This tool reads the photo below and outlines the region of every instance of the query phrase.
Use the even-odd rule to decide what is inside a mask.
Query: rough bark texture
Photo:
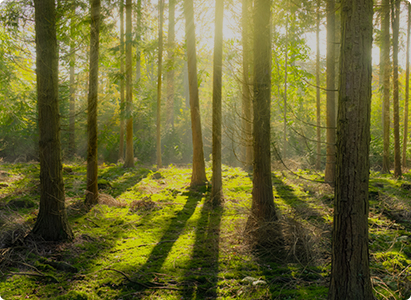
[[[316,86],[317,84],[316,91],[316,130],[317,138],[316,161],[315,166],[316,170],[321,170],[321,113],[320,90],[320,43],[319,39],[320,31],[320,0],[317,0],[317,9],[316,32],[317,49],[316,56]]]
[[[277,219],[273,198],[273,191],[271,175],[270,133],[270,105],[271,83],[271,45],[270,18],[271,14],[270,10],[271,0],[255,0],[254,5],[254,90],[254,99],[253,103],[254,111],[253,126],[254,148],[254,154],[253,183],[251,217],[258,222],[269,222]]]
[[[97,145],[97,116],[98,94],[98,72],[99,50],[100,13],[100,7],[101,5],[100,0],[92,0],[91,5],[91,22],[90,53],[89,87],[88,100],[88,119],[87,123],[88,141],[87,164],[87,183],[86,198],[85,200],[86,204],[90,206],[98,203],[98,188],[97,184],[98,168]]]
[[[69,240],[73,238],[72,231],[68,223],[65,205],[65,196],[62,172],[60,136],[60,122],[58,100],[58,69],[56,27],[55,23],[56,19],[54,0],[34,0],[35,8],[36,49],[37,56],[36,61],[39,125],[39,147],[40,169],[40,202],[39,213],[35,224],[32,233],[46,240],[54,241]]]
[[[70,89],[69,112],[69,144],[68,151],[69,149],[68,157],[73,158],[76,151],[75,136],[75,54],[74,31],[74,22],[72,19],[70,29],[70,71],[69,69],[70,77]],[[75,6],[74,9],[75,11]]]
[[[332,240],[332,265],[329,298],[342,300],[353,299],[363,300],[374,299],[372,292],[369,267],[368,232],[368,213],[369,209],[368,198],[370,126],[371,90],[371,80],[372,72],[371,63],[373,0],[342,0],[342,38],[341,43],[339,105],[337,135],[337,157],[333,231]]]
[[[244,165],[246,170],[251,170],[253,161],[253,148],[252,125],[252,98],[251,91],[252,87],[250,77],[250,68],[249,70],[250,62],[250,51],[251,53],[250,41],[249,24],[250,20],[249,16],[250,0],[242,0],[242,36],[243,58],[243,72],[242,95],[242,107],[243,121],[242,119],[245,146],[244,153],[245,151],[244,160]]]
[[[191,123],[192,129],[193,151],[193,168],[190,186],[194,188],[198,186],[204,185],[207,181],[205,170],[201,123],[198,90],[196,56],[195,31],[194,18],[193,0],[184,0],[184,9],[185,21],[186,37],[188,61],[189,96],[190,100]]]
[[[383,120],[383,158],[382,173],[390,173],[390,155],[389,151],[390,143],[390,31],[390,9],[389,0],[382,0],[381,11],[382,9],[381,18],[381,34],[382,38],[381,43],[382,61],[380,62],[380,66],[383,79],[383,106],[382,110]]]
[[[124,77],[124,0],[120,0],[120,77],[120,128],[119,151],[119,160],[124,161],[124,108],[125,104]]]
[[[168,35],[167,48],[168,70],[166,75],[167,85],[167,100],[166,105],[167,109],[166,114],[167,112],[167,117],[166,122],[168,131],[174,128],[174,58],[175,36],[175,0],[169,0],[169,16]]]
[[[126,155],[124,165],[125,168],[129,168],[134,167],[134,160],[133,137],[133,131],[132,102],[132,0],[126,0]]]
[[[407,35],[406,58],[406,74],[405,91],[404,114],[404,130],[403,134],[402,163],[403,167],[406,168],[407,160],[406,149],[407,151],[408,129],[408,121],[409,99],[409,56],[410,46],[411,12],[411,7],[410,3],[407,4],[408,12],[408,16]]]
[[[399,89],[398,66],[398,59],[399,37],[399,28],[400,6],[400,0],[391,0],[392,6],[392,17],[393,39],[393,104],[394,138],[394,176],[399,177],[402,175],[401,164],[400,143],[399,126]]]
[[[224,4],[224,0],[216,0],[215,25],[214,51],[213,72],[213,108],[212,139],[212,157],[213,161],[212,170],[212,189],[211,196],[214,205],[218,205],[221,203],[222,195],[222,181],[221,158],[221,126],[222,110],[221,106],[222,96],[222,67],[223,45],[223,26]]]
[[[159,0],[159,34],[158,41],[159,45],[158,54],[158,67],[157,90],[157,105],[156,140],[156,147],[157,167],[160,168],[162,167],[161,148],[161,96],[162,74],[162,67],[163,45],[163,0]]]
[[[327,0],[327,56],[326,60],[327,68],[327,83],[326,106],[327,111],[326,120],[327,131],[326,132],[327,141],[326,156],[325,181],[334,187],[335,179],[335,131],[336,127],[335,100],[335,51],[336,47],[335,46],[335,0]]]

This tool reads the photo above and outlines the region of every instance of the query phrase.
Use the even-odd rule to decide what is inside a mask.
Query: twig
[[[89,218],[85,218],[86,220],[90,222],[97,227],[100,228],[100,226],[90,219]]]
[[[60,282],[54,277],[54,276],[42,274],[43,273],[33,273],[17,272],[13,272],[10,274],[15,275],[20,275],[35,276],[45,278],[50,278],[53,282],[58,283]]]

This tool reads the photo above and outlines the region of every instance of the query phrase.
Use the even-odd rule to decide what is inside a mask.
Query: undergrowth
[[[33,241],[27,235],[35,221],[38,212],[39,194],[39,165],[33,164],[1,164],[0,169],[0,295],[4,299],[246,299],[326,299],[329,285],[333,190],[327,185],[316,182],[322,175],[306,170],[298,170],[296,174],[311,180],[305,180],[287,172],[273,172],[273,181],[275,200],[280,219],[275,225],[283,242],[283,256],[277,256],[271,247],[257,248],[251,246],[244,231],[250,209],[252,185],[251,175],[238,168],[223,167],[224,202],[221,207],[213,208],[209,198],[209,189],[189,190],[191,169],[172,166],[163,169],[143,168],[125,169],[118,165],[100,165],[99,170],[100,203],[89,211],[83,206],[86,172],[86,165],[65,165],[63,170],[66,192],[66,207],[75,238],[72,242],[56,243]],[[403,180],[394,180],[389,176],[373,173],[370,182],[370,254],[372,281],[377,299],[405,299],[411,295],[410,271],[411,251],[410,175],[405,175]],[[206,176],[211,177],[209,169]]]

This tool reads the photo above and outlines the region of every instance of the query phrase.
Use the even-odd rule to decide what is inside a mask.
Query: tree
[[[91,5],[91,18],[90,41],[90,61],[89,82],[88,105],[88,117],[87,124],[88,140],[87,163],[87,186],[85,203],[90,206],[98,203],[98,187],[97,183],[98,169],[97,146],[97,116],[98,94],[98,74],[99,52],[100,15],[100,7],[101,5],[100,0],[92,0]]]
[[[124,65],[124,0],[120,0],[120,128],[119,151],[119,160],[124,160],[124,103]]]
[[[63,178],[62,173],[60,134],[60,121],[58,101],[58,57],[56,31],[56,22],[55,0],[34,0],[35,10],[36,52],[37,93],[38,105],[39,143],[40,173],[40,204],[39,213],[35,224],[32,233],[49,241],[71,240],[73,235],[67,219]]]
[[[399,27],[400,5],[400,0],[391,0],[392,17],[393,39],[393,102],[394,142],[394,176],[399,177],[402,175],[401,166],[400,141],[399,130],[399,93],[398,62],[399,34]]]
[[[194,17],[193,0],[184,0],[185,29],[186,31],[187,57],[188,56],[187,62],[188,66],[190,104],[191,122],[193,146],[193,168],[190,186],[193,188],[204,185],[207,181],[205,170],[201,123],[200,114],[198,90],[197,72],[196,51]]]
[[[221,108],[222,96],[222,69],[223,47],[223,27],[224,5],[224,0],[216,0],[215,11],[215,26],[214,49],[213,74],[213,106],[212,141],[213,139],[212,148],[212,154],[213,164],[212,168],[213,172],[212,179],[212,188],[211,197],[213,200],[214,205],[220,205],[222,198],[222,182],[221,159],[221,126],[222,112]]]
[[[255,0],[254,5],[254,90],[253,107],[254,111],[253,124],[254,150],[253,183],[251,217],[258,222],[269,222],[277,220],[276,212],[274,204],[271,171],[270,136],[270,108],[271,86],[271,41],[270,22],[271,14],[270,10],[271,0]]]
[[[406,153],[407,148],[408,128],[408,121],[409,99],[409,63],[410,39],[411,17],[411,4],[409,3],[407,4],[408,12],[407,35],[406,58],[406,76],[405,91],[404,114],[404,125],[402,155],[402,163],[403,167],[406,167],[407,158]]]
[[[132,0],[126,0],[126,155],[124,165],[125,168],[129,168],[134,167],[134,161],[133,138],[133,128],[132,105],[132,33],[131,28],[132,22],[132,12],[131,8]]]
[[[69,71],[70,75],[70,90],[69,113],[69,151],[68,156],[72,158],[76,152],[75,135],[75,57],[76,53],[75,49],[74,36],[75,23],[73,18],[70,25],[70,67]],[[75,14],[75,10],[76,6],[73,4],[73,14]]]
[[[335,118],[335,32],[336,34],[335,25],[335,0],[327,0],[327,56],[326,60],[327,68],[327,75],[326,112],[326,137],[327,141],[326,154],[325,182],[327,182],[334,186],[335,178],[335,129],[336,125]]]
[[[368,232],[368,213],[369,209],[368,196],[369,171],[370,120],[371,98],[371,79],[372,75],[371,56],[373,24],[373,0],[344,0],[341,2],[342,8],[342,40],[340,62],[341,69],[340,74],[339,105],[337,133],[336,181],[332,241],[332,262],[330,287],[328,300],[339,299],[374,299],[372,292],[369,267]]]
[[[390,142],[390,31],[390,9],[389,0],[382,0],[381,11],[382,9],[381,18],[381,34],[382,38],[381,43],[381,54],[382,60],[380,63],[380,69],[383,80],[383,106],[382,110],[383,120],[383,158],[382,173],[390,173],[390,156],[389,152]]]
[[[174,64],[175,30],[175,0],[169,0],[168,37],[167,46],[168,50],[167,48],[168,67],[166,76],[167,80],[167,103],[166,101],[167,112],[166,110],[167,115],[166,122],[168,130],[174,127]]]
[[[317,147],[316,151],[317,151],[315,168],[320,171],[321,165],[321,113],[320,90],[320,43],[319,39],[320,31],[320,0],[317,0],[317,9],[316,32],[317,49],[316,56],[316,104],[317,112],[316,110],[317,118],[316,123],[317,143]]]
[[[242,36],[243,58],[243,73],[242,94],[243,130],[245,138],[245,168],[251,171],[252,167],[253,154],[252,131],[252,101],[250,76],[249,72],[250,60],[250,43],[249,24],[250,20],[249,15],[249,8],[250,4],[249,0],[242,0]]]
[[[141,0],[137,0],[137,25],[136,36],[137,48],[136,71],[136,76],[137,88],[139,84],[141,76],[141,30],[142,26],[141,24],[142,20],[141,5]]]
[[[158,53],[158,69],[157,92],[157,129],[156,127],[157,133],[156,139],[157,145],[157,167],[160,168],[162,167],[161,150],[161,94],[162,72],[162,63],[163,41],[163,0],[159,0],[159,33],[158,42],[159,46]]]

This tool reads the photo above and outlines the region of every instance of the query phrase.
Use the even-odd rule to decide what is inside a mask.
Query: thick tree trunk
[[[390,173],[390,155],[389,151],[390,145],[390,31],[390,7],[389,0],[382,0],[381,11],[382,9],[381,20],[382,24],[381,29],[381,34],[382,38],[381,43],[382,61],[380,62],[380,66],[383,79],[383,105],[382,109],[383,123],[383,156],[382,173]]]
[[[132,0],[126,0],[126,155],[124,165],[125,168],[129,168],[134,167],[134,160],[133,137],[133,132],[132,101],[132,6]]]
[[[125,104],[124,81],[124,0],[120,0],[120,77],[120,128],[119,151],[119,160],[124,161],[124,108]]]
[[[317,49],[316,58],[316,113],[316,131],[317,137],[316,162],[315,166],[316,170],[321,170],[321,113],[320,90],[320,43],[319,39],[320,31],[320,0],[317,0],[317,9],[316,32]]]
[[[97,184],[98,168],[97,145],[97,116],[98,94],[98,73],[99,51],[100,12],[100,7],[101,5],[100,0],[92,0],[91,5],[91,26],[90,49],[90,63],[88,105],[88,120],[87,124],[88,138],[87,167],[87,186],[85,203],[90,206],[94,205],[98,203],[98,188]]]
[[[242,0],[242,35],[243,57],[243,72],[242,95],[242,107],[243,121],[242,119],[243,126],[243,130],[245,143],[244,152],[245,152],[244,159],[244,165],[246,170],[251,170],[253,162],[253,147],[252,124],[252,106],[251,83],[249,71],[250,61],[250,54],[251,50],[250,43],[249,23],[250,21],[249,14],[249,10],[250,4],[249,0]]]
[[[335,101],[335,37],[336,32],[335,27],[335,0],[327,0],[327,63],[327,95],[326,93],[327,101],[327,112],[326,123],[327,129],[326,133],[327,137],[326,160],[325,177],[325,181],[334,187],[335,179],[335,130],[336,126]]]
[[[337,136],[337,151],[336,180],[332,245],[332,263],[329,299],[334,300],[360,299],[364,300],[373,299],[372,287],[370,279],[368,241],[368,214],[369,210],[368,197],[369,169],[370,119],[371,95],[371,79],[372,75],[371,58],[373,23],[373,0],[342,0],[342,40],[340,64],[341,68],[339,96],[339,106]]]
[[[271,175],[270,133],[270,108],[271,86],[271,51],[270,12],[271,0],[255,0],[254,5],[254,100],[253,105],[254,111],[253,126],[254,148],[254,154],[253,183],[251,217],[258,222],[270,222],[277,219],[273,198],[273,191]]]
[[[39,213],[35,224],[32,233],[46,240],[54,241],[69,240],[73,238],[72,231],[68,223],[65,205],[65,196],[62,172],[60,134],[60,123],[58,99],[58,68],[56,28],[55,21],[56,21],[55,0],[34,0],[35,10],[36,50],[37,93],[38,102],[40,166],[40,204]]]
[[[175,31],[175,0],[169,0],[169,14],[168,37],[167,45],[168,51],[167,49],[168,68],[166,76],[167,82],[167,100],[166,105],[167,109],[166,114],[167,112],[167,117],[166,121],[167,127],[167,133],[174,128],[174,65]]]
[[[158,54],[158,68],[157,91],[157,119],[156,126],[157,124],[156,133],[156,144],[157,150],[156,154],[157,158],[157,167],[160,168],[162,167],[161,148],[161,93],[162,75],[162,71],[163,37],[163,0],[159,0],[159,34],[158,41],[159,45]]]
[[[222,98],[222,69],[223,47],[223,27],[224,5],[224,0],[216,0],[215,25],[214,51],[213,72],[213,112],[212,135],[212,157],[213,161],[212,170],[213,171],[212,178],[212,189],[211,196],[214,205],[220,205],[222,198],[222,181],[221,158],[221,128],[222,110],[221,106]]]
[[[193,168],[190,186],[194,188],[206,184],[207,180],[205,171],[205,167],[203,147],[200,113],[199,102],[198,87],[197,74],[196,55],[195,34],[194,17],[193,0],[184,0],[184,7],[185,23],[187,47],[188,63],[189,91],[191,119],[193,147]]]
[[[399,177],[402,175],[401,164],[400,143],[399,126],[399,89],[398,66],[398,59],[399,37],[399,29],[400,7],[400,0],[391,0],[392,6],[392,17],[393,39],[393,107],[394,129],[394,176]]]
[[[404,168],[406,168],[407,158],[406,152],[407,150],[408,128],[408,121],[409,99],[409,63],[410,57],[409,59],[410,45],[410,40],[411,18],[411,7],[410,3],[407,4],[408,12],[408,16],[407,35],[406,58],[406,76],[405,91],[404,114],[404,129],[403,134],[402,157],[402,164]]]

